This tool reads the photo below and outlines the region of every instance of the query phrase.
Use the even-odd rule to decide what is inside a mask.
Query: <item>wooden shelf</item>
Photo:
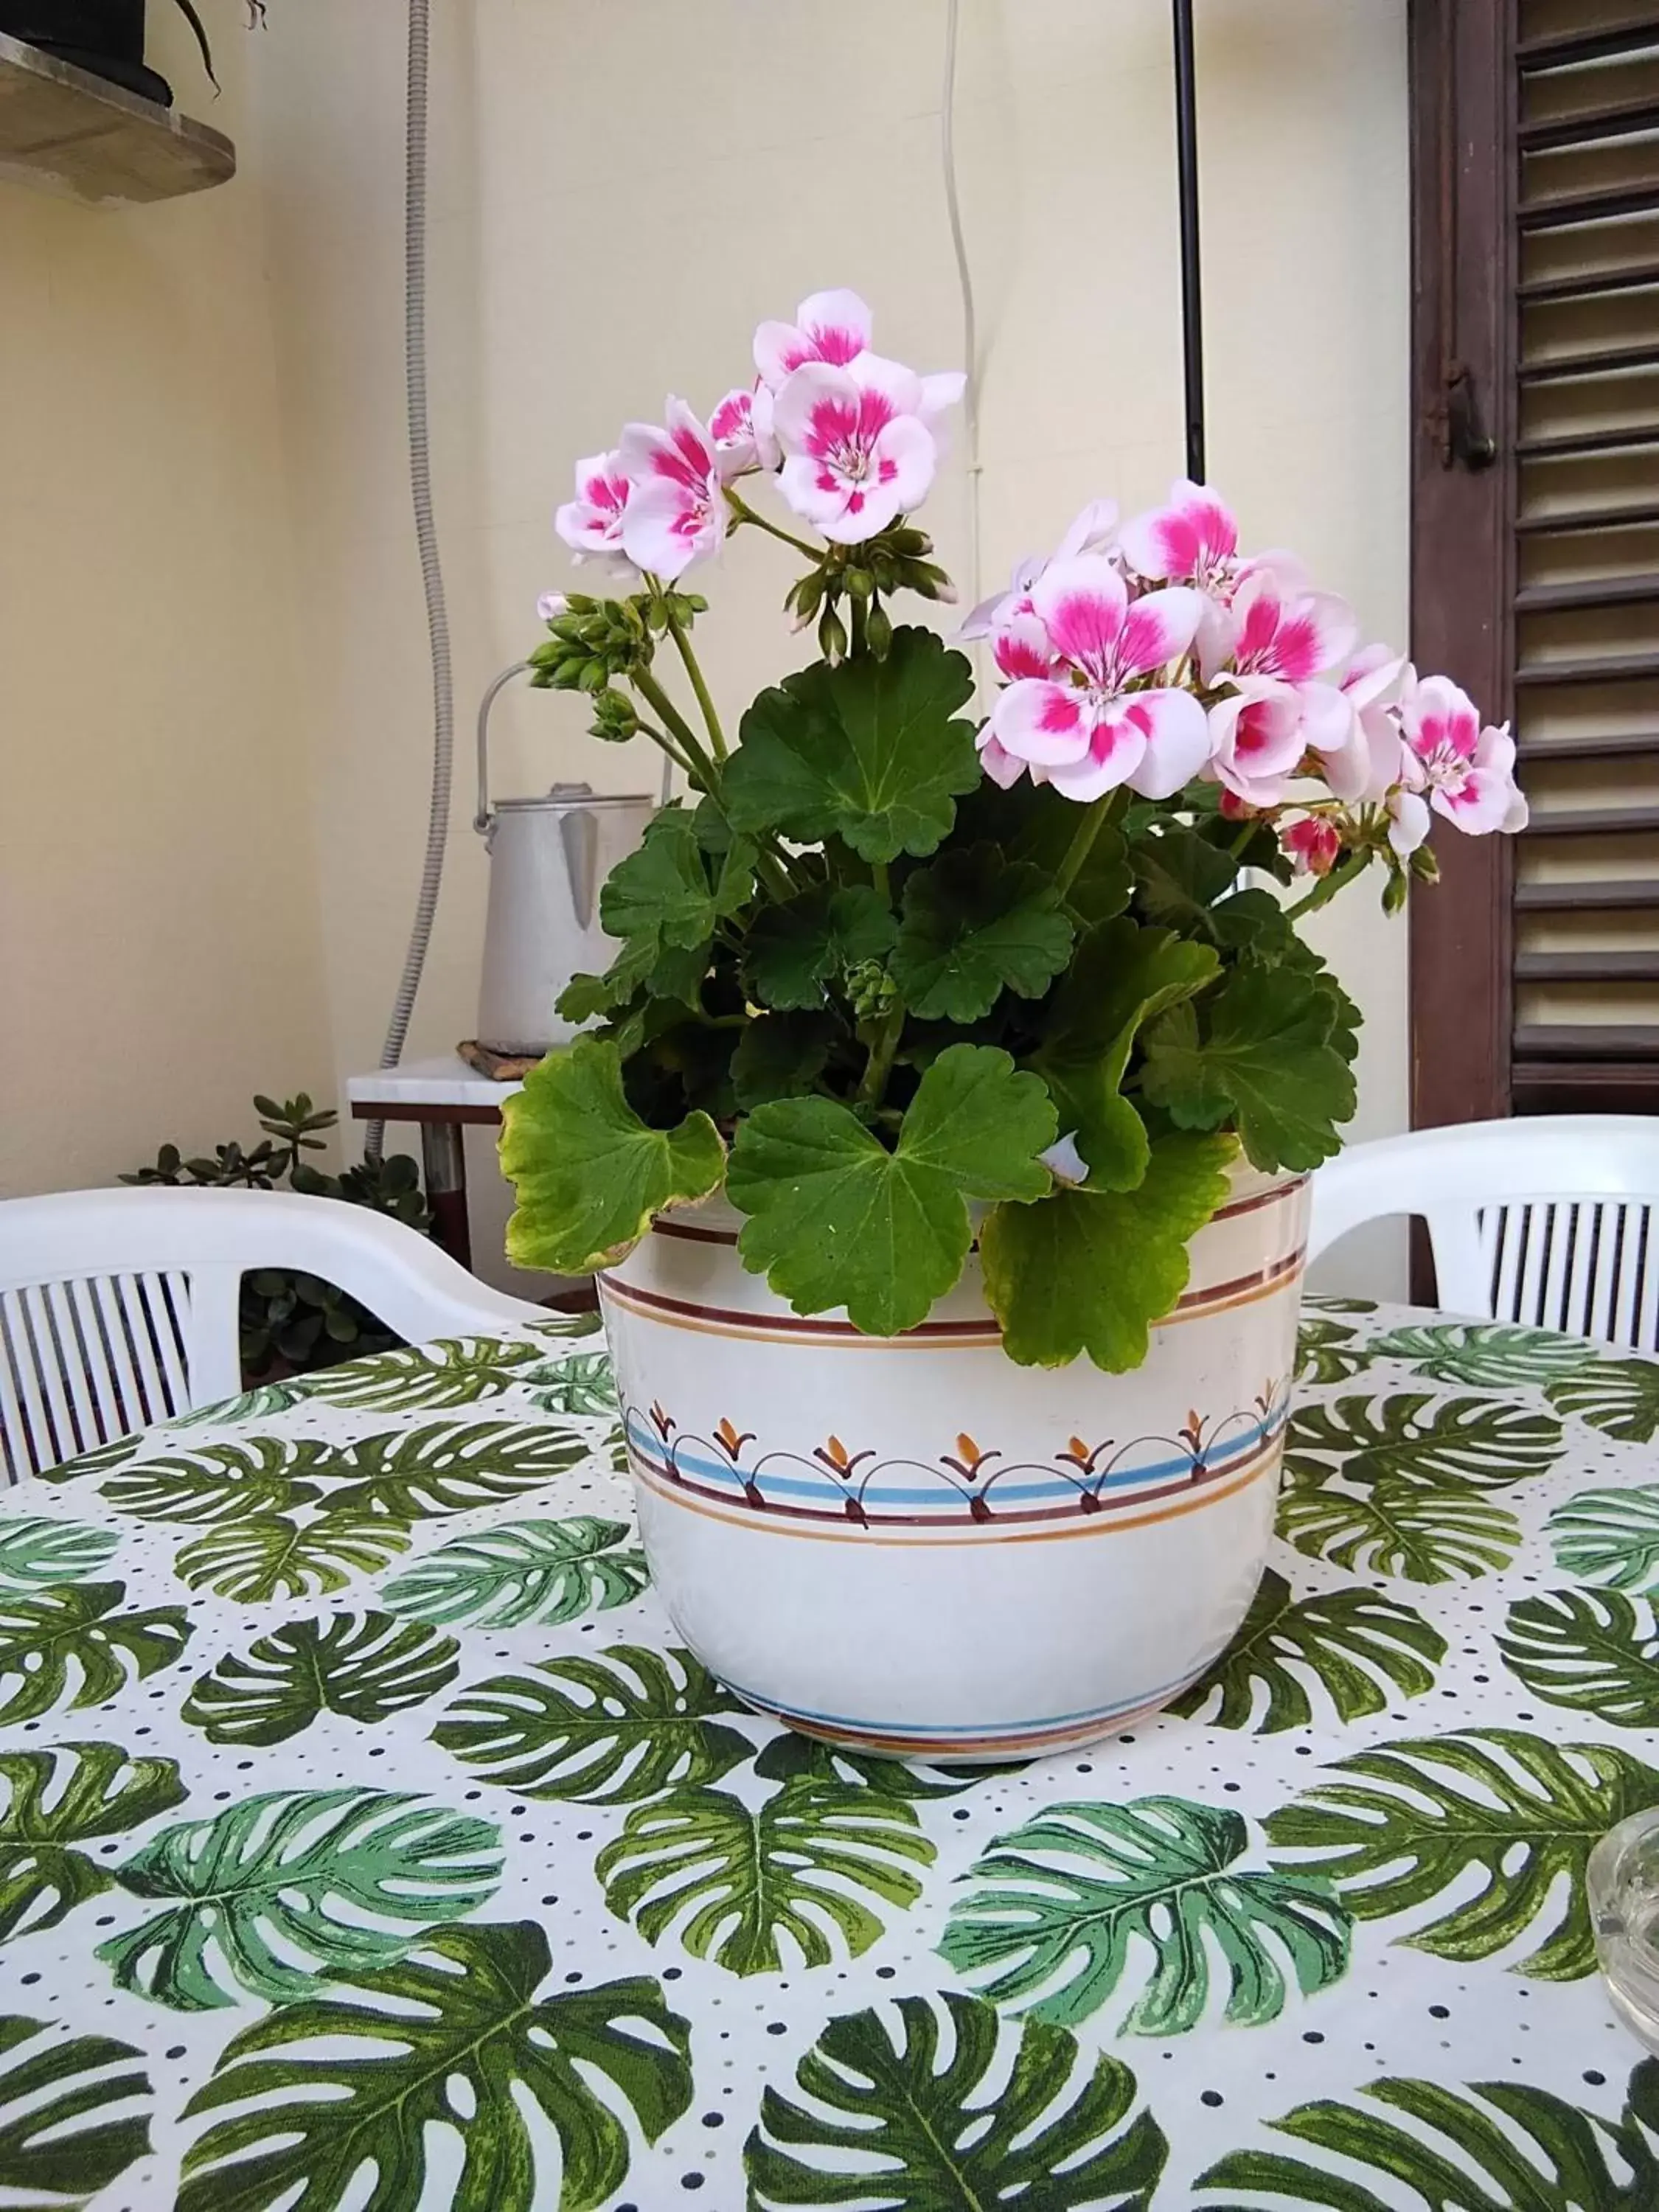
[[[233,142],[217,131],[45,54],[23,42],[0,34],[0,181],[18,183],[95,205],[124,205],[165,200],[224,183],[236,172]]]

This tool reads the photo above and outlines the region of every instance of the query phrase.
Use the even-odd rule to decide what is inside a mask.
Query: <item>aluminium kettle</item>
[[[495,1051],[515,1056],[538,1055],[576,1034],[554,1011],[556,999],[574,974],[607,969],[619,948],[599,922],[599,891],[613,866],[639,846],[657,804],[649,795],[596,795],[586,783],[556,783],[543,796],[490,800],[483,720],[480,718],[477,805],[474,821],[489,854],[489,882],[477,1029],[478,1042]]]

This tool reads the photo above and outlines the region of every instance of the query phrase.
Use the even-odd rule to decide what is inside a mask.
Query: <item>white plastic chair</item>
[[[8,1480],[45,1468],[155,1421],[240,1392],[238,1310],[241,1275],[260,1267],[301,1271],[332,1283],[360,1301],[395,1334],[413,1343],[443,1334],[486,1332],[546,1316],[541,1308],[495,1292],[415,1231],[386,1217],[325,1199],[249,1190],[128,1189],[76,1192],[0,1202],[0,1437]]]
[[[1310,1261],[1354,1228],[1374,1219],[1404,1213],[1426,1219],[1441,1307],[1457,1313],[1571,1332],[1647,1351],[1659,1349],[1659,1116],[1534,1116],[1436,1127],[1349,1147],[1314,1175]]]

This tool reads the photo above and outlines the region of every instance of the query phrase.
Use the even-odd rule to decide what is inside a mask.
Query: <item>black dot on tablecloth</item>
[[[557,1904],[558,1899],[556,1894],[550,1894],[543,1896],[540,1901],[544,1906],[550,1906]]]
[[[1237,1781],[1228,1781],[1223,1784],[1224,1790],[1230,1792],[1237,1792],[1240,1790],[1242,1785]]]
[[[707,2112],[702,2116],[702,2124],[705,2128],[715,2129],[724,2125],[725,2116],[717,2111]]]
[[[175,2060],[186,2056],[186,2046],[177,2045],[168,2047],[163,2055],[169,2060]]]
[[[1597,2069],[1591,2069],[1584,2071],[1582,2077],[1586,2083],[1591,2086],[1600,2087],[1605,2084],[1606,2075]]]
[[[896,1970],[894,1966],[888,1966],[877,1968],[878,1978],[889,1979],[895,1978]]]
[[[1434,2004],[1428,2008],[1429,2015],[1433,2018],[1442,2020],[1449,2018],[1449,2008],[1444,2005]]]
[[[767,2033],[771,2035],[781,2036],[787,2032],[786,2022],[774,2021],[767,2024]]]
[[[41,1978],[39,1972],[31,1972],[24,1973],[20,1978],[22,1985],[28,1986],[38,1983]]]
[[[699,2172],[693,2171],[681,2176],[681,2185],[683,2188],[691,2191],[701,2189],[704,2185],[705,2176]]]
[[[574,1970],[566,1973],[564,1979],[567,1984],[572,1984],[580,1983],[583,1978],[581,1972],[578,1970]]]
[[[1212,2089],[1207,2089],[1200,2093],[1200,2102],[1207,2106],[1215,2107],[1222,2106],[1224,2100],[1222,2094]]]
[[[677,1980],[682,1977],[684,1970],[677,1966],[669,1966],[663,1969],[662,1978],[668,1981]]]
[[[1315,2045],[1322,2044],[1325,2039],[1323,2033],[1317,2031],[1309,2031],[1304,2033],[1302,2039],[1305,2043]]]

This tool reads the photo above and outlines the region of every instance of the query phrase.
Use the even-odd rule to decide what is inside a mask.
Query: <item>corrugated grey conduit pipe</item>
[[[433,509],[428,412],[425,308],[427,139],[429,0],[409,0],[405,169],[405,386],[411,493],[424,595],[432,676],[433,717],[432,772],[427,839],[414,921],[380,1061],[383,1069],[395,1065],[402,1055],[430,940],[441,881],[451,800],[453,743],[453,694],[449,628]],[[377,1120],[366,1125],[365,1154],[373,1162],[382,1157],[385,1125]]]

